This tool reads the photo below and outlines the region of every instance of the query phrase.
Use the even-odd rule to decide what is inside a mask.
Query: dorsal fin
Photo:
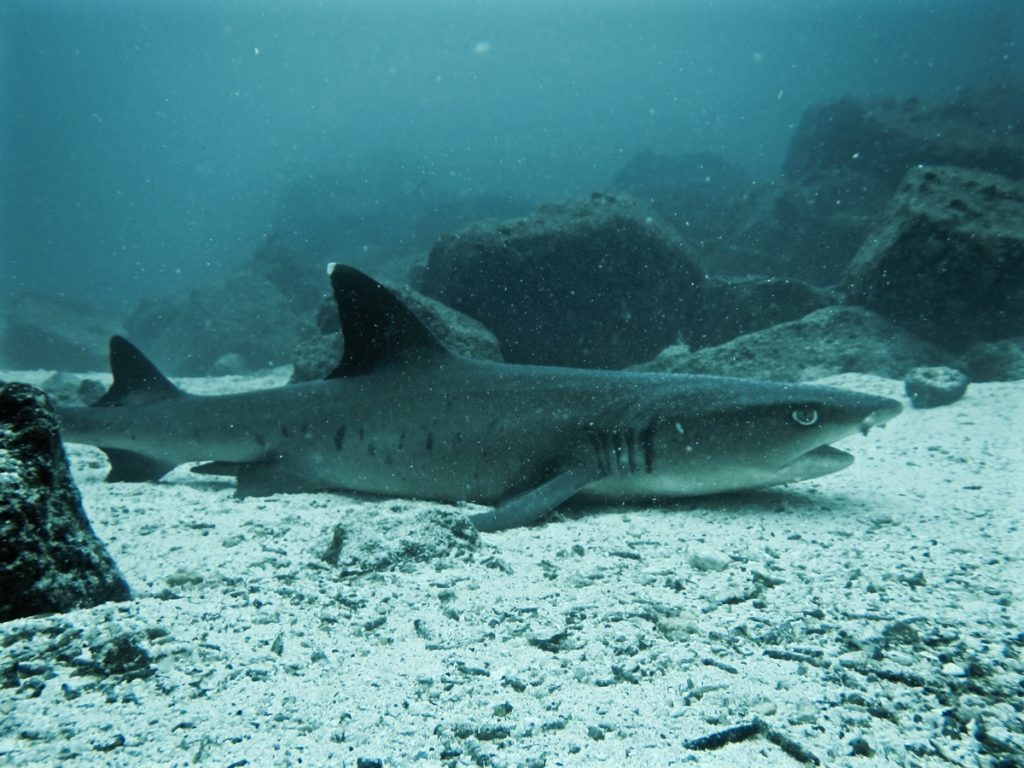
[[[187,395],[168,380],[144,354],[123,337],[114,335],[110,340],[110,364],[113,377],[113,382],[107,393],[96,402],[95,406],[115,406],[144,404],[163,400],[186,397]]]
[[[425,361],[433,357],[451,355],[434,335],[401,299],[392,291],[358,270],[341,264],[331,264],[329,271],[334,296],[338,309],[344,340],[344,350],[341,363],[327,378],[348,377],[364,374],[381,365],[398,360],[407,361]]]

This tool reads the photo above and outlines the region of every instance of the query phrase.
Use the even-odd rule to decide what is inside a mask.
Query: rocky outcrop
[[[850,301],[871,308],[901,326],[958,352],[974,343],[1024,335],[1024,184],[1001,176],[963,168],[924,166],[912,169],[905,178],[880,225],[867,240],[848,269],[845,281]]]
[[[971,379],[976,382],[1005,381],[1024,379],[1024,337],[1015,337],[993,342],[980,342],[973,345],[965,352],[963,367],[968,373]]]
[[[389,288],[397,293],[401,298],[448,349],[460,355],[482,359],[502,361],[501,351],[497,338],[479,322],[409,288],[388,284]],[[294,353],[292,383],[324,378],[336,368],[345,350],[337,307],[333,298],[325,298],[317,312],[317,325],[320,335],[311,337],[299,344]]]
[[[199,286],[186,295],[146,301],[130,316],[126,324],[127,335],[166,370],[176,375],[199,375],[244,369],[262,369],[290,362],[295,345],[312,331],[311,307],[315,307],[328,287],[322,271],[303,261],[276,238],[270,238],[242,270],[221,280]]]
[[[891,197],[892,187],[868,175],[845,169],[831,169],[811,173],[799,179],[782,178],[751,187],[742,200],[737,203],[732,228],[702,251],[703,261],[712,274],[760,274],[801,280],[819,286],[829,286],[836,283],[868,233],[875,218]]]
[[[652,361],[635,367],[640,370],[719,375],[787,381],[808,381],[831,375],[850,372],[869,373],[890,378],[901,378],[911,369],[918,366],[944,364],[950,359],[941,349],[917,338],[874,313],[859,307],[829,307],[812,313],[803,318],[739,337],[725,344],[692,352],[684,346],[668,347]]]
[[[801,279],[820,286],[837,283],[909,169],[919,164],[954,165],[1021,178],[1024,172],[1024,94],[1009,86],[966,95],[951,103],[927,105],[917,100],[843,100],[807,109],[789,143],[782,178],[751,186],[741,199],[722,210],[730,210],[728,226],[717,239],[707,239],[701,250],[701,259],[711,274],[760,274]]]
[[[812,312],[841,302],[841,297],[834,293],[797,280],[749,277],[745,278],[710,278],[703,283],[700,290],[700,313],[690,345],[694,349],[719,345],[745,334],[756,332],[781,323],[797,320]]]
[[[654,211],[662,221],[675,228],[698,246],[705,240],[718,238],[732,226],[736,206],[753,182],[745,171],[718,155],[710,153],[698,153],[674,155],[643,151],[634,155],[612,180],[612,190],[625,194]]]
[[[108,340],[111,335],[122,332],[120,319],[93,305],[64,296],[22,295],[14,299],[5,309],[6,316],[0,326],[0,354],[6,366],[24,369],[47,369],[87,371],[106,370]]]
[[[0,621],[130,599],[130,590],[101,542],[97,539],[82,508],[80,497],[72,480],[60,437],[56,419],[45,393],[26,384],[0,384]]]
[[[879,179],[892,187],[897,186],[909,169],[919,164],[952,165],[998,173],[1015,178],[1024,177],[1024,132],[1020,131],[1023,112],[1007,123],[1007,115],[987,108],[992,101],[983,93],[973,97],[945,104],[928,105],[916,99],[859,101],[848,99],[811,108],[805,112],[790,141],[784,166],[785,175],[791,179],[801,179],[818,172],[840,169]]]
[[[685,338],[695,317],[697,292],[702,276],[678,234],[658,224],[632,202],[598,194],[587,200],[542,207],[530,217],[502,222],[483,223],[437,241],[417,286],[424,293],[480,321],[497,335],[506,361],[616,369],[648,358],[681,335]]]

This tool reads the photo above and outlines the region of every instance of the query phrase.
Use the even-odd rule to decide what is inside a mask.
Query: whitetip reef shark
[[[115,335],[109,344],[113,386],[94,406],[58,409],[65,440],[101,447],[112,464],[107,481],[155,482],[179,464],[198,462],[195,473],[236,476],[239,496],[335,490],[456,502],[465,500],[495,507],[470,517],[478,530],[495,531],[534,523],[577,493],[609,499],[684,497],[763,487],[822,476],[848,467],[854,459],[830,443],[887,421],[902,411],[899,401],[823,386],[696,375],[577,369],[510,364],[466,358],[450,352],[394,292],[353,267],[331,264],[329,273],[345,339],[342,361],[326,379],[237,394],[195,397],[180,390],[128,341]]]

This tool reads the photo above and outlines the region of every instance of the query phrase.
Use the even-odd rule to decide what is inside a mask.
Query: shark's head
[[[822,476],[844,469],[854,461],[851,455],[830,445],[838,440],[883,424],[901,412],[903,406],[893,399],[822,386],[707,378],[707,388],[693,393],[693,380],[685,397],[666,396],[649,400],[633,422],[644,424],[634,434],[618,441],[623,446],[620,453],[633,461],[611,460],[613,472],[593,490],[613,494],[645,493],[657,496],[688,496],[768,486]]]

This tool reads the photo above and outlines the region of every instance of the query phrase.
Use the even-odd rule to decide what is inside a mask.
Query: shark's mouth
[[[828,445],[822,445],[798,456],[779,470],[780,475],[785,475],[792,480],[813,478],[833,473],[844,469],[853,463],[854,458],[851,454]]]

